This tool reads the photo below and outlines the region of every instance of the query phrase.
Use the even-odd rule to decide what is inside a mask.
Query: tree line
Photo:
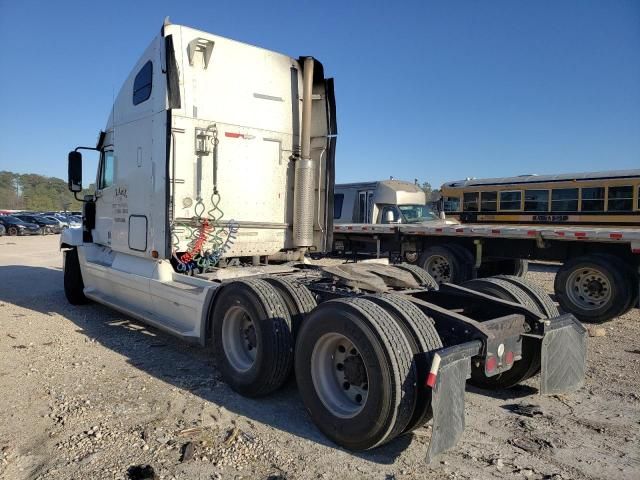
[[[45,211],[76,210],[81,210],[81,202],[77,201],[67,187],[67,181],[54,177],[48,177],[36,174],[20,174],[7,171],[0,171],[0,210],[22,210]],[[93,190],[92,185],[87,190],[78,194],[79,198]]]

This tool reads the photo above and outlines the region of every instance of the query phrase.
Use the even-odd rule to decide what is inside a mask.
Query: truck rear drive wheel
[[[213,342],[216,362],[224,381],[235,391],[245,396],[254,397],[266,395],[278,389],[286,380],[292,370],[294,342],[291,327],[291,318],[285,302],[276,289],[264,280],[258,279],[235,280],[224,286],[216,298],[212,318]]]
[[[364,296],[386,310],[403,330],[411,346],[413,355],[416,360],[416,369],[418,382],[422,382],[426,379],[429,372],[433,353],[442,348],[442,342],[435,328],[433,320],[429,317],[410,301],[400,295],[390,294]],[[432,418],[431,401],[431,389],[417,388],[417,403],[413,416],[402,433],[407,433],[418,428]],[[424,352],[430,354],[429,359],[416,355]]]
[[[425,287],[430,290],[438,290],[438,284],[431,275],[422,268],[419,267],[419,266],[407,263],[402,263],[393,266],[400,269],[411,273],[421,286]]]
[[[63,278],[65,295],[68,301],[73,305],[87,304],[88,300],[83,291],[84,289],[84,285],[80,268],[78,254],[77,250],[74,248],[69,250],[64,250],[64,267]]]
[[[450,245],[434,245],[426,248],[419,257],[417,264],[431,275],[438,284],[447,283],[461,284],[473,277],[473,264],[470,264],[468,258],[461,254],[457,249]]]
[[[559,312],[557,307],[554,302],[544,289],[538,285],[517,276],[507,275],[500,275],[494,278],[505,280],[519,287],[528,294],[531,299],[537,304],[540,310],[548,318],[553,318],[559,316]]]
[[[295,370],[300,395],[313,421],[324,434],[338,445],[353,450],[364,450],[376,447],[394,438],[405,429],[412,417],[416,406],[416,371],[410,344],[402,329],[383,308],[365,298],[344,298],[321,303],[304,321],[296,343]]]
[[[477,366],[472,363],[470,383],[480,388],[491,389],[509,388],[535,375],[540,369],[541,360],[538,342],[528,337],[522,337],[522,358],[514,363],[510,370],[496,376],[489,377],[485,375],[483,366]],[[523,286],[513,284],[503,279],[493,278],[477,279],[467,282],[463,286],[498,298],[520,304],[544,316],[542,309],[536,305]]]
[[[305,316],[311,312],[317,305],[317,303],[311,291],[304,285],[294,280],[284,277],[265,277],[263,279],[275,288],[284,300],[290,315],[292,322],[292,331],[295,338]]]
[[[558,302],[564,311],[574,314],[580,321],[587,322],[600,323],[620,316],[631,308],[635,295],[633,278],[622,261],[609,255],[593,254],[572,259],[565,263],[559,270],[556,275],[554,286]]]

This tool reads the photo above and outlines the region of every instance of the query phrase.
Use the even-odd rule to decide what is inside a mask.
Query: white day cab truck
[[[586,322],[602,322],[618,317],[639,304],[640,229],[631,227],[593,226],[470,224],[444,219],[429,210],[420,196],[425,194],[413,183],[397,180],[383,181],[336,185],[334,196],[334,252],[359,258],[363,255],[388,257],[392,263],[406,262],[429,273],[439,283],[454,283],[511,301],[517,300],[509,285],[521,282],[518,278],[526,274],[529,260],[562,262],[555,280],[555,294],[563,310]]]
[[[95,193],[84,197],[83,228],[65,230],[62,236],[65,293],[72,305],[94,300],[191,342],[211,346],[224,381],[239,394],[257,398],[277,390],[294,371],[301,397],[315,425],[335,443],[352,451],[375,448],[432,420],[434,427],[427,458],[455,445],[464,428],[464,393],[467,379],[486,388],[507,388],[539,373],[541,393],[563,393],[581,386],[585,372],[585,328],[571,315],[560,315],[548,298],[523,283],[511,286],[517,301],[511,301],[451,284],[436,285],[430,275],[410,265],[393,266],[365,263],[319,266],[308,260],[308,255],[332,250],[336,121],[333,80],[325,77],[322,65],[312,57],[294,58],[167,22],[149,45],[120,90],[105,129],[95,147],[79,147],[69,154],[69,189],[82,191],[82,149],[98,150],[100,157]]]

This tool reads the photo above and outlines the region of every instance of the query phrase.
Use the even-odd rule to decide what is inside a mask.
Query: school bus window
[[[552,206],[551,211],[557,211],[561,212],[574,211],[578,210],[578,188],[567,188],[565,189],[556,189],[552,190]]]
[[[521,204],[521,191],[504,191],[500,193],[500,211],[513,211],[520,210]]]
[[[608,194],[608,211],[631,211],[633,207],[633,186],[616,186],[614,187],[609,187]]]
[[[525,200],[524,211],[533,211],[544,212],[548,211],[549,201],[549,190],[525,190]]]
[[[581,211],[604,211],[604,194],[605,190],[604,187],[591,187],[589,188],[582,188],[582,192]]]
[[[478,202],[479,192],[469,192],[463,194],[463,211],[478,211]]]
[[[497,192],[481,192],[481,200],[480,211],[486,211],[495,212],[497,209]]]
[[[443,210],[446,212],[455,212],[459,211],[460,207],[460,198],[458,197],[444,197],[443,204]]]

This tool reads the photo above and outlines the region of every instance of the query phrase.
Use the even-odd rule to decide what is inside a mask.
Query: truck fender
[[[205,346],[211,344],[212,338],[211,334],[212,330],[211,319],[212,321],[212,315],[218,293],[224,288],[225,284],[223,283],[213,288],[209,288],[206,297],[205,303],[206,307],[202,311],[202,316],[200,324],[200,345]]]
[[[83,244],[83,233],[82,228],[65,228],[60,235],[60,249],[69,248],[80,246]]]

